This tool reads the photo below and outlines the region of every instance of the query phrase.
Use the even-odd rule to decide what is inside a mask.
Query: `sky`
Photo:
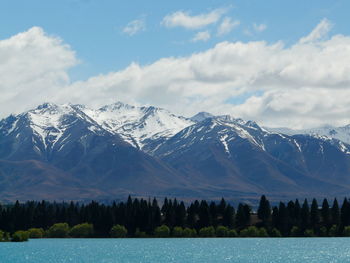
[[[215,114],[229,114],[233,116],[256,121],[262,125],[274,127],[307,128],[329,124],[338,126],[350,124],[350,32],[348,13],[350,2],[346,0],[311,0],[307,1],[251,0],[224,1],[220,0],[182,1],[142,1],[82,0],[38,1],[0,0],[0,118],[30,109],[44,102],[84,104],[93,108],[119,101],[137,105],[154,105],[188,117],[200,111],[206,111]]]

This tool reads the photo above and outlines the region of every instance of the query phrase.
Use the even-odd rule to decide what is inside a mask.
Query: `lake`
[[[0,243],[0,262],[18,263],[27,262],[31,263],[72,262],[76,263],[83,262],[167,262],[238,262],[242,263],[249,262],[255,263],[276,262],[286,263],[291,262],[315,262],[319,263],[342,262],[350,262],[350,238],[230,238],[208,238],[180,239],[172,238],[170,239],[40,239],[22,243]]]

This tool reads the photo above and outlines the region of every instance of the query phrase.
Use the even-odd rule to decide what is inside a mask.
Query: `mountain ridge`
[[[318,196],[327,195],[338,196],[350,191],[350,145],[334,138],[312,134],[290,135],[260,127],[255,121],[247,121],[227,115],[216,116],[206,113],[198,113],[196,118],[187,118],[173,114],[169,111],[151,106],[138,107],[118,102],[95,109],[89,108],[83,105],[45,103],[29,111],[0,120],[0,179],[6,187],[0,188],[0,199],[26,198],[31,199],[74,199],[83,198],[103,199],[124,197],[130,194],[137,196],[176,196],[184,198],[245,198],[267,194],[273,197]],[[49,190],[45,191],[45,185],[50,185]],[[28,189],[22,186],[28,183]]]

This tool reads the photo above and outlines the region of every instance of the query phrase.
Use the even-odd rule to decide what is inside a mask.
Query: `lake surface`
[[[108,262],[192,262],[238,262],[242,263],[249,262],[255,263],[276,262],[286,263],[291,262],[315,262],[319,263],[342,262],[350,262],[350,238],[287,238],[283,239],[275,238],[234,238],[230,239],[222,238],[215,238],[175,239],[170,239],[42,239],[19,243],[0,243],[0,262],[18,263],[27,262],[33,263],[70,262],[78,263],[83,262],[95,262],[99,263]]]

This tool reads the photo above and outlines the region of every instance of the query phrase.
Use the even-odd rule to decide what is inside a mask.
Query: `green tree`
[[[12,236],[12,237],[11,241],[14,242],[19,242],[28,241],[29,237],[29,233],[28,231],[24,231],[18,230],[20,231],[16,231]]]
[[[195,229],[185,228],[183,231],[183,237],[196,237],[197,235],[197,233]]]
[[[350,204],[347,199],[348,198],[344,198],[343,204],[341,208],[341,222],[343,226],[346,226],[350,224]]]
[[[340,212],[338,202],[336,198],[335,197],[331,211],[332,224],[339,225],[340,223]]]
[[[205,227],[200,229],[199,232],[199,236],[202,237],[215,237],[215,230],[213,226],[208,226],[210,227]]]
[[[316,228],[319,223],[320,218],[319,217],[318,205],[316,199],[313,199],[310,212],[310,219],[311,227],[312,225],[313,229],[317,229]]]
[[[269,236],[267,231],[266,228],[262,227],[258,229],[258,235],[256,236],[261,237],[268,237]]]
[[[236,230],[234,229],[229,229],[229,230],[227,234],[228,237],[238,237],[238,234]]]
[[[228,204],[224,210],[223,216],[222,217],[222,221],[223,225],[229,228],[232,228],[234,225],[235,210],[234,209],[231,205]]]
[[[216,236],[219,237],[227,237],[228,235],[228,233],[229,229],[227,227],[223,226],[218,226],[216,229]]]
[[[338,236],[339,230],[337,225],[332,225],[332,227],[330,228],[328,233],[330,237],[334,237]]]
[[[328,235],[328,231],[326,227],[324,226],[323,225],[320,229],[319,234],[321,237],[327,237]]]
[[[4,241],[5,234],[1,229],[0,232],[0,242]]]
[[[303,205],[301,209],[301,228],[305,231],[306,227],[307,229],[310,223],[310,212],[308,203],[307,199],[305,199]]]
[[[41,228],[31,228],[28,230],[29,234],[29,238],[43,238],[45,234],[45,231]]]
[[[170,233],[170,231],[169,227],[165,225],[162,225],[158,227],[155,230],[155,235],[156,237],[160,237],[164,238],[169,237]]]
[[[253,226],[249,226],[249,227],[244,229],[240,231],[240,236],[243,237],[258,237],[258,231],[257,227]]]
[[[139,228],[137,228],[135,232],[134,236],[138,238],[146,238],[147,236],[146,232],[142,231],[141,232]],[[126,236],[125,234],[124,238]]]
[[[198,223],[200,228],[206,227],[211,225],[212,224],[210,212],[209,207],[206,201],[202,200],[204,201],[201,201],[199,209],[199,219]]]
[[[178,226],[177,226],[173,228],[172,235],[174,237],[182,237],[183,235],[183,231],[184,231],[182,227]]]
[[[284,203],[282,202],[280,202],[278,210],[278,214],[277,227],[283,236],[287,236],[288,235],[289,227],[289,218],[288,211]]]
[[[274,227],[271,231],[271,232],[270,236],[273,237],[277,237],[277,238],[282,236],[279,230],[275,228]]]
[[[66,223],[56,223],[49,228],[47,232],[48,237],[53,238],[65,238],[68,236],[69,230],[69,225]]]
[[[330,224],[330,211],[328,202],[326,198],[323,201],[321,211],[322,222],[325,227],[328,227]]]
[[[250,224],[250,218],[251,210],[249,206],[247,205],[239,204],[238,207],[236,217],[236,223],[239,228],[242,228]]]
[[[116,225],[115,225],[111,228],[110,233],[111,237],[114,238],[124,238],[126,237],[128,232],[126,228],[124,228],[126,227],[118,224]]]
[[[94,232],[94,229],[92,224],[87,223],[84,223],[76,225],[74,227],[73,226],[69,232],[69,236],[73,237],[74,238],[83,238],[92,237]]]
[[[346,226],[345,228],[344,226],[343,234],[344,236],[349,237],[350,237],[350,226]]]
[[[294,226],[293,226],[291,230],[290,236],[295,237],[299,237],[301,233],[299,232],[301,232],[299,228],[300,227]]]
[[[258,218],[262,221],[265,226],[269,223],[271,215],[271,209],[269,201],[266,199],[265,195],[263,195],[260,200],[259,207],[257,212],[258,214]]]
[[[304,232],[304,236],[307,237],[314,237],[315,235],[313,229],[306,229]]]

